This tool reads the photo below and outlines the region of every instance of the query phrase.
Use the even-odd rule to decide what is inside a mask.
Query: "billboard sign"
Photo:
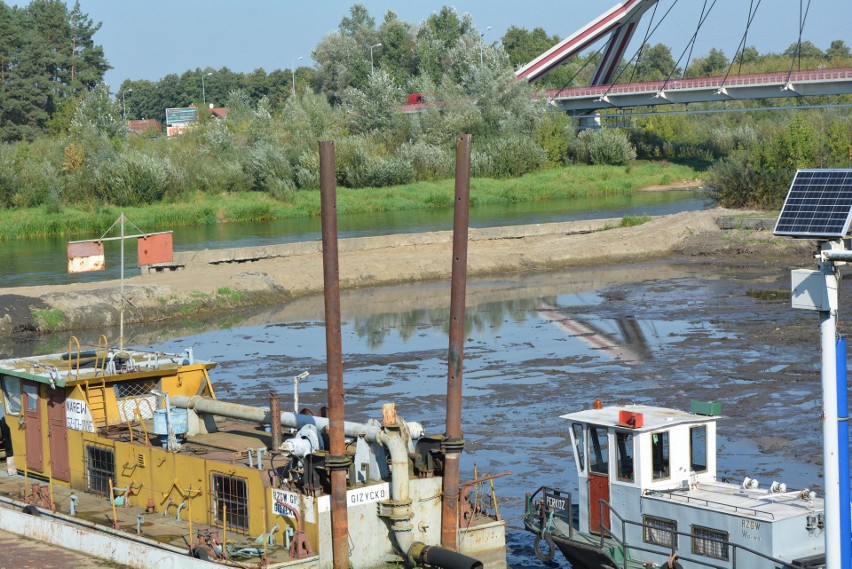
[[[184,125],[196,122],[197,118],[197,107],[185,107],[183,108],[166,108],[166,124],[170,126],[175,125]]]

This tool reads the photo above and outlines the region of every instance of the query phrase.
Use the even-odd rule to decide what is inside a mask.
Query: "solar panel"
[[[803,169],[796,172],[774,230],[774,234],[796,237],[816,239],[822,238],[826,239],[843,238],[848,234],[852,220],[852,169]]]

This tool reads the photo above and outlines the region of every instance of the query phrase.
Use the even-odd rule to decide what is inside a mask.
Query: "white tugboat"
[[[576,569],[669,567],[696,568],[702,567],[756,569],[788,567],[817,569],[824,566],[824,500],[808,489],[791,490],[778,481],[763,487],[749,477],[737,484],[717,480],[716,431],[718,404],[693,402],[693,413],[642,405],[603,407],[562,415],[568,422],[579,481],[578,497],[557,489],[543,487],[527,498],[525,528],[536,534],[535,552],[542,561],[552,561],[557,547]]]

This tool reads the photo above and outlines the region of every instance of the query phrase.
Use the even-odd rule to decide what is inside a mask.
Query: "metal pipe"
[[[452,269],[446,417],[446,439],[443,447],[444,457],[441,543],[446,549],[456,550],[458,504],[459,460],[463,444],[461,428],[462,379],[467,253],[469,211],[471,134],[463,134],[457,138]]]
[[[191,409],[197,413],[214,415],[229,418],[249,421],[261,424],[268,424],[272,423],[270,410],[262,408],[223,401],[204,396],[193,396],[175,395],[170,398],[171,406],[178,408]],[[330,419],[311,415],[282,412],[279,417],[280,424],[284,427],[296,429],[300,429],[306,425],[313,425],[320,431],[327,428]],[[382,426],[351,422],[344,422],[344,434],[348,437],[362,437],[369,442],[377,442],[376,436]],[[420,423],[414,422],[407,422],[406,427],[412,439],[417,440],[423,436],[424,429]]]
[[[838,436],[839,470],[838,475],[839,485],[839,504],[850,504],[850,486],[848,400],[846,395],[848,391],[847,376],[846,338],[841,336],[836,339],[837,376]],[[840,507],[839,531],[841,550],[841,569],[850,569],[852,565],[852,522],[849,509]]]
[[[394,506],[393,513],[390,523],[399,552],[407,562],[413,562],[420,566],[425,565],[449,569],[482,569],[483,564],[477,560],[437,546],[429,546],[415,539],[412,520],[413,514],[411,507],[408,447],[403,429],[391,428],[379,432],[376,440],[387,448],[391,459],[391,502]]]
[[[344,414],[342,367],[341,327],[336,196],[336,176],[335,149],[333,141],[319,141],[319,147],[324,293],[325,304],[329,431],[330,455],[325,462],[331,471],[331,508],[333,569],[345,569],[349,567],[347,502],[346,501],[348,460],[345,453]]]
[[[821,353],[821,381],[823,397],[823,460],[825,491],[825,541],[826,567],[842,567],[839,520],[841,515],[839,492],[840,486],[838,456],[837,378],[836,369],[837,357],[835,347],[838,300],[838,273],[831,262],[821,262],[819,268],[825,280],[829,311],[820,311]],[[831,243],[825,243],[822,247],[830,247]],[[849,511],[847,506],[843,511]]]
[[[274,454],[279,451],[282,442],[281,421],[271,421],[271,449]],[[270,392],[270,416],[273,417],[280,416],[281,411],[280,402],[280,396]]]
[[[377,441],[387,448],[391,459],[391,498],[395,506],[394,517],[391,521],[391,527],[401,554],[405,557],[411,555],[412,547],[419,542],[414,539],[413,532],[411,503],[409,488],[409,466],[408,447],[399,430],[389,431],[381,430],[377,436]]]

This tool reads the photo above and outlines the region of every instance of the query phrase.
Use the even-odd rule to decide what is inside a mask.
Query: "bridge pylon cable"
[[[638,71],[640,58],[639,57],[641,52],[647,44],[652,32],[652,28],[656,14],[657,9],[659,5],[658,1],[654,6],[645,35],[639,47],[634,55],[628,63],[628,64],[636,58],[636,64],[634,65],[628,82],[633,82],[633,79]],[[653,30],[657,30],[655,26]],[[620,72],[618,78],[621,74]]]
[[[713,0],[712,4],[705,11],[702,7],[702,14],[697,25],[696,29],[686,47],[681,54],[681,55],[675,63],[674,67],[668,75],[660,89],[660,92],[664,91],[666,86],[674,74],[688,49],[691,49],[697,39],[698,33],[712,10],[715,6],[717,0]],[[705,7],[707,1],[705,0]]]
[[[701,13],[699,16],[699,23],[697,28],[689,44],[688,55],[682,71],[681,78],[685,78],[688,67],[691,60],[694,48],[698,33],[698,29],[700,29],[702,23],[705,16],[705,12],[707,9],[707,0],[704,0]]]
[[[631,62],[636,60],[636,64],[634,66],[634,73],[639,64],[641,53],[650,38],[663,22],[677,3],[679,0],[675,0],[669,7],[654,27],[647,33],[643,42],[627,63],[627,66],[623,67],[613,80],[612,79],[606,90],[601,97],[606,97],[625,71]]]
[[[720,86],[719,92],[722,92],[735,62],[736,62],[738,56],[742,53],[739,63],[738,74],[741,74],[744,57],[747,41],[747,36],[756,14],[762,0],[757,0],[756,5],[754,0],[750,0],[749,12],[744,33],[737,49],[729,64]]]
[[[798,61],[799,70],[801,70],[801,49],[802,35],[811,4],[811,0],[808,0],[806,7],[804,4],[804,0],[800,0],[799,21],[799,30],[797,43],[795,53],[792,58],[790,68],[788,72],[785,89],[789,88],[790,78],[797,61]]]

